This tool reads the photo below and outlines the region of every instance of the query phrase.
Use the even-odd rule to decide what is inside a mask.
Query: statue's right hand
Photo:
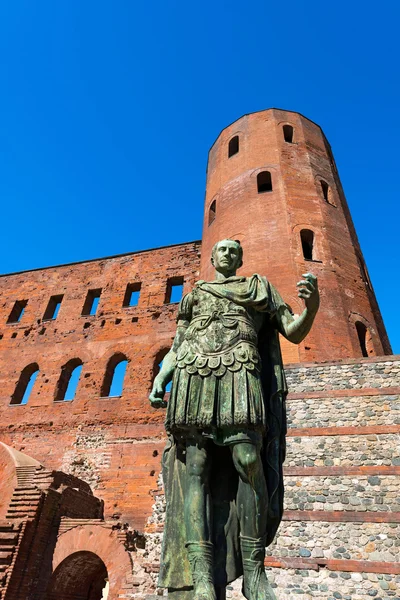
[[[154,381],[152,390],[149,397],[150,402],[152,407],[157,408],[164,408],[167,406],[167,402],[164,400],[165,388],[165,384],[156,377]]]

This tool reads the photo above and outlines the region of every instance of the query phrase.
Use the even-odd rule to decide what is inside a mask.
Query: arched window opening
[[[260,193],[271,192],[273,188],[272,187],[272,182],[271,173],[268,171],[261,171],[257,176],[257,183],[258,193]]]
[[[238,153],[239,151],[239,136],[235,136],[229,141],[228,150],[228,158]]]
[[[283,129],[284,141],[288,143],[293,143],[293,136],[294,130],[293,126],[287,124],[283,126]]]
[[[371,333],[367,326],[361,321],[356,321],[355,324],[361,351],[363,357],[375,356]]]
[[[300,231],[301,242],[302,246],[303,256],[305,260],[313,260],[314,235],[313,231],[306,229]]]
[[[328,184],[328,183],[323,180],[320,181],[321,185],[321,186],[323,197],[326,202],[330,202],[330,188]]]
[[[78,385],[82,369],[83,364],[80,359],[72,359],[62,366],[61,374],[57,386],[55,401],[70,401],[74,399]]]
[[[23,405],[27,404],[29,398],[36,380],[39,372],[39,368],[36,362],[24,367],[23,371],[22,371],[14,392],[11,398],[10,404],[14,405],[15,404]]]
[[[210,224],[215,220],[216,216],[216,200],[213,200],[210,206],[209,211],[208,225],[212,225]]]
[[[168,347],[167,349],[163,349],[158,352],[155,358],[153,368],[153,381],[156,376],[160,371],[162,367],[163,361],[166,355],[169,351]],[[166,392],[169,393],[171,389],[171,386],[172,382],[171,382],[167,384],[166,388]]]
[[[107,364],[106,371],[101,390],[101,397],[113,397],[122,396],[124,381],[128,360],[121,352],[111,357]]]
[[[359,342],[363,358],[364,357],[368,357],[368,354],[366,346],[366,340],[367,328],[362,322],[358,321],[355,324]]]

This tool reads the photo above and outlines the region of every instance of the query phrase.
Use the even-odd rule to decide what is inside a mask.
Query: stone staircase
[[[17,479],[17,483],[10,501],[5,518],[5,520],[0,520],[0,600],[5,600],[9,582],[18,553],[19,545],[27,522],[35,518],[39,505],[43,497],[42,489],[48,487],[49,479],[51,482],[51,472],[47,471],[40,466],[32,465],[16,466]]]
[[[21,522],[12,522],[5,520],[0,520],[0,600],[5,598],[9,576],[12,570],[13,564],[16,557],[16,551],[19,542],[22,529],[22,525]]]
[[[22,466],[16,468],[17,474],[17,485],[13,493],[6,516],[7,521],[8,520],[34,518],[42,495],[41,488],[45,487],[51,478],[51,473],[39,467],[31,466]]]

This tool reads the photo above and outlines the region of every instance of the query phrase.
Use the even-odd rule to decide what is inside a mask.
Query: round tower
[[[210,150],[208,163],[202,249],[201,279],[213,279],[213,269],[210,260],[212,246],[219,240],[225,238],[240,239],[244,250],[244,265],[237,274],[246,275],[258,273],[266,276],[276,287],[296,315],[303,311],[304,305],[297,296],[296,285],[302,274],[310,271],[318,277],[321,293],[321,306],[311,332],[303,343],[297,346],[281,340],[284,362],[324,361],[343,358],[391,354],[391,349],[373,289],[367,271],[330,147],[320,127],[298,113],[273,108],[244,116],[223,130]]]

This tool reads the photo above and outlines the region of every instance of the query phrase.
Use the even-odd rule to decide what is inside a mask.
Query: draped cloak
[[[208,282],[200,281],[195,286],[217,298],[223,298],[247,309],[251,308],[264,315],[257,337],[257,347],[261,362],[261,379],[267,426],[263,433],[261,455],[268,492],[268,512],[266,538],[266,547],[272,543],[283,515],[283,477],[282,468],[285,457],[286,414],[285,403],[287,391],[280,350],[278,331],[282,329],[280,321],[281,309],[286,306],[277,291],[265,278],[256,274],[248,278],[232,277],[222,281]],[[192,578],[185,545],[187,541],[184,514],[186,475],[185,448],[184,440],[178,438],[169,430],[169,439],[163,455],[162,467],[166,501],[166,516],[159,579],[159,586],[175,590],[189,590],[192,586]],[[239,541],[240,529],[236,505],[238,475],[233,465],[229,448],[210,444],[212,467],[210,477],[210,491],[212,502],[212,539],[215,550],[214,581],[217,587],[224,587],[243,574]]]

